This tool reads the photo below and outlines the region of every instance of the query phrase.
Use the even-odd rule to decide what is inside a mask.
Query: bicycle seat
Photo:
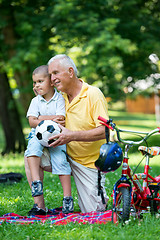
[[[153,147],[139,146],[138,150],[140,150],[144,156],[144,154],[150,154],[148,155],[153,156],[160,155],[160,147],[157,146]]]

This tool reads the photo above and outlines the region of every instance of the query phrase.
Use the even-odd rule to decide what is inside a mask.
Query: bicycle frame
[[[132,189],[131,182],[127,179],[127,175],[128,175],[130,179],[131,177],[131,170],[129,166],[128,165],[128,153],[130,146],[131,145],[126,145],[125,148],[125,154],[123,159],[122,172],[121,178],[115,183],[113,190],[113,211],[115,208],[116,204],[116,200],[118,191],[117,190],[122,187],[129,188],[130,196],[131,199],[131,195]]]
[[[135,208],[141,210],[147,210],[147,207],[150,207],[149,200],[152,200],[160,202],[160,198],[152,198],[150,197],[152,193],[151,193],[149,188],[148,187],[150,180],[155,183],[160,183],[160,175],[154,178],[149,173],[149,156],[147,155],[144,169],[144,173],[133,174],[132,169],[129,167],[128,162],[128,152],[131,146],[127,145],[125,147],[125,153],[123,161],[121,178],[115,183],[113,190],[113,208],[115,208],[116,200],[118,192],[117,190],[122,187],[127,188],[129,189],[130,195],[131,205],[134,205]],[[137,198],[135,203],[135,196],[133,195],[136,190],[136,194]],[[143,185],[141,184],[139,180],[143,180]],[[139,201],[141,201],[141,205],[138,204]],[[132,188],[132,183],[134,186],[134,188]],[[129,177],[129,181],[128,179],[127,177]]]
[[[148,153],[145,154],[146,159],[145,161],[144,172],[142,173],[133,174],[132,170],[129,166],[128,161],[128,152],[130,148],[134,145],[139,145],[148,138],[152,135],[159,132],[160,134],[160,128],[155,129],[148,133],[133,131],[124,130],[117,128],[115,124],[111,120],[107,121],[101,117],[97,118],[103,122],[100,123],[104,125],[112,130],[116,130],[118,141],[125,144],[124,156],[123,161],[121,178],[115,183],[112,196],[113,198],[113,202],[112,221],[117,222],[117,215],[119,215],[123,221],[128,220],[130,211],[130,206],[134,207],[134,208],[138,214],[143,210],[148,210],[148,207],[152,208],[151,213],[156,212],[160,207],[160,195],[158,192],[160,189],[160,175],[156,177],[152,177],[149,173],[149,166],[150,154]],[[145,136],[142,140],[138,141],[124,140],[120,138],[120,132],[127,132],[132,133],[145,134]],[[127,208],[123,206],[123,211],[120,207],[116,207],[121,204],[119,202],[127,203]],[[124,199],[126,194],[127,201]],[[142,180],[142,183],[139,181]]]
[[[153,194],[152,190],[154,190],[158,185],[158,183],[160,187],[160,175],[156,177],[152,177],[149,173],[149,168],[150,170],[149,163],[149,155],[146,155],[146,159],[144,168],[144,172],[142,173],[135,174],[133,175],[131,180],[134,186],[132,193],[132,195],[131,204],[138,210],[148,210],[148,207],[150,207],[150,201],[156,201],[160,203],[160,198],[154,197]],[[143,184],[141,184],[139,180],[143,180]],[[153,187],[151,189],[150,185],[151,187],[153,183]]]

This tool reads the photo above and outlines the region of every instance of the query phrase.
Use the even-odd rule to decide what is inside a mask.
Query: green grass
[[[122,226],[120,223],[118,226],[114,225],[110,222],[106,224],[85,224],[71,223],[61,226],[51,225],[48,221],[44,224],[40,223],[36,223],[28,225],[22,225],[3,223],[0,227],[0,239],[6,240],[11,239],[25,240],[36,239],[87,239],[94,239],[119,240],[128,239],[132,240],[143,239],[148,240],[152,239],[156,240],[160,239],[160,218],[152,217],[148,213],[144,215],[142,220],[137,219],[135,220],[131,219],[128,225]],[[0,155],[0,173],[17,172],[23,173],[24,177],[19,183],[9,184],[0,184],[0,216],[6,213],[13,212],[25,216],[32,206],[33,202],[25,174],[23,158],[23,154],[10,154],[3,157]],[[136,129],[144,131],[149,131],[157,126],[154,115],[134,114],[129,114],[122,111],[109,111],[110,115],[119,127],[127,129]],[[46,207],[52,208],[60,206],[63,198],[62,189],[58,177],[54,176],[50,173],[45,173],[44,187]],[[112,200],[111,196],[114,184],[120,176],[121,168],[112,173],[108,173],[106,176],[106,188],[107,192],[110,197],[109,201],[108,208],[112,208]],[[138,153],[136,148],[132,148],[129,161],[134,170],[142,157],[140,153]],[[153,175],[160,175],[160,164],[158,156],[150,160],[152,168],[151,173]],[[73,179],[72,180],[72,190],[75,207],[75,211],[79,211],[76,189]],[[159,135],[151,138],[150,144],[159,145]],[[143,171],[143,166],[144,162],[142,162],[138,168],[138,172]],[[25,132],[30,131],[26,127]],[[3,140],[1,133],[0,135],[1,140]],[[4,147],[0,144],[0,148]],[[0,127],[0,133],[2,131]]]

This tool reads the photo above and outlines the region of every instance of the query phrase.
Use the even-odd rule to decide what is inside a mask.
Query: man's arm
[[[55,147],[61,145],[66,144],[72,141],[76,141],[89,142],[96,141],[98,140],[105,139],[105,126],[100,126],[90,130],[82,131],[72,131],[67,129],[67,128],[60,126],[59,126],[62,130],[63,131],[59,134],[55,136],[50,138],[51,139],[59,138],[57,140],[53,142],[50,146]]]

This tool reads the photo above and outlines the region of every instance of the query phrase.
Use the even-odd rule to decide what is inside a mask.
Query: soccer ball
[[[43,146],[48,147],[49,147],[49,143],[50,144],[56,140],[57,139],[47,140],[51,137],[60,133],[60,128],[59,128],[57,123],[51,120],[44,120],[42,121],[38,124],[36,128],[36,132],[35,133],[38,140]]]

